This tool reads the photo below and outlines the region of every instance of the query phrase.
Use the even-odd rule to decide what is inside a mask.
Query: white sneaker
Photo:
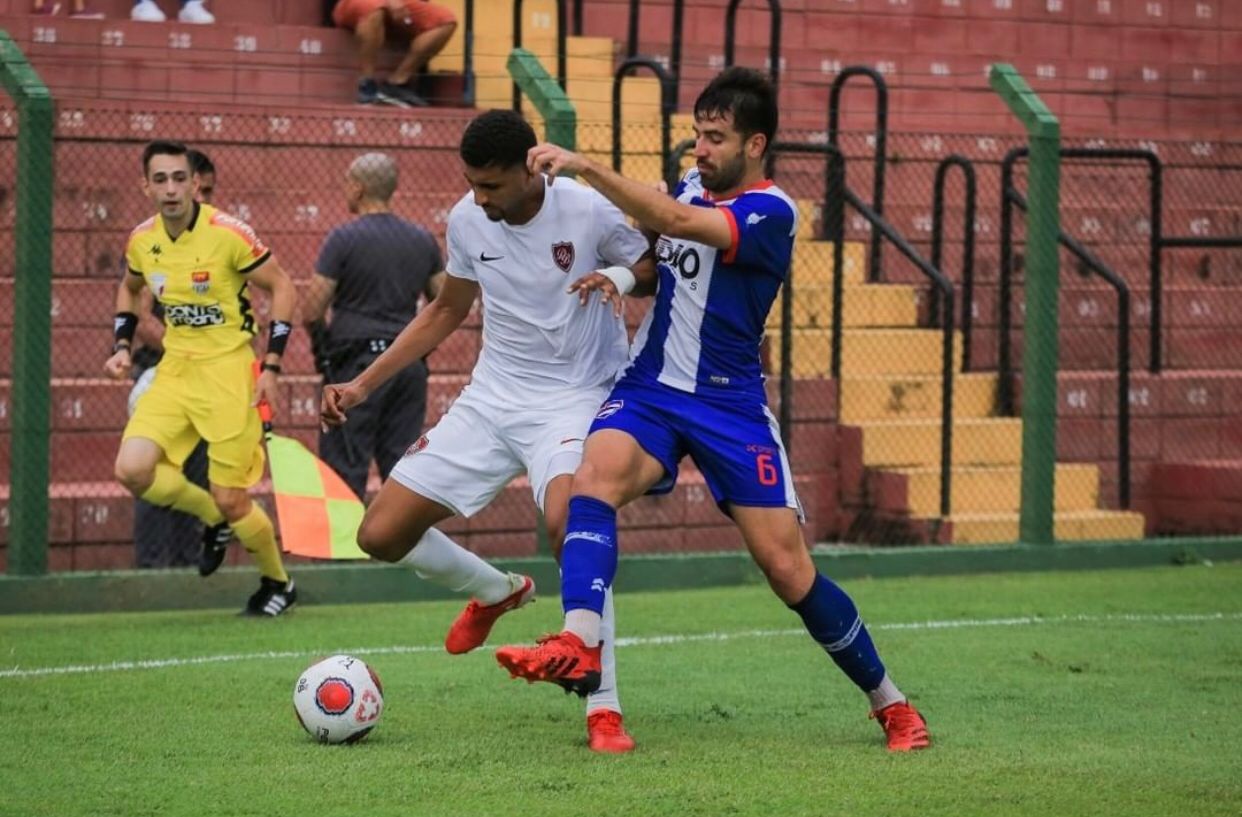
[[[216,21],[214,16],[205,8],[202,0],[191,0],[183,5],[178,16],[179,21],[183,23],[194,24],[212,24]]]
[[[141,0],[131,9],[131,20],[145,22],[162,22],[166,21],[166,17],[164,13],[156,4],[153,0]]]

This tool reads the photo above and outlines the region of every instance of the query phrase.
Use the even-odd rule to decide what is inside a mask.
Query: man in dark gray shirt
[[[379,356],[415,316],[419,297],[434,299],[443,282],[443,260],[438,244],[427,230],[392,213],[390,201],[399,181],[396,162],[384,153],[367,153],[353,160],[345,176],[346,198],[353,220],[332,230],[324,240],[303,305],[303,316],[316,342],[316,359],[326,382],[348,382]],[[421,361],[394,378],[353,411],[350,423],[320,434],[320,457],[337,471],[360,498],[364,498],[370,462],[374,460],[383,479],[421,433],[425,413],[428,370]],[[323,319],[330,306],[332,316],[324,328]]]

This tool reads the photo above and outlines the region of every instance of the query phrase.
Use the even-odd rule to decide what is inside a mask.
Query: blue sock
[[[616,543],[617,533],[617,511],[605,502],[587,496],[574,496],[569,500],[566,530],[561,559],[563,608],[565,612],[576,609],[586,609],[602,615],[606,590],[611,586],[617,569],[618,555]]]
[[[791,608],[800,615],[807,629],[816,642],[821,645],[841,670],[864,692],[870,692],[879,686],[885,675],[885,668],[852,600],[840,587],[818,572],[809,593]]]

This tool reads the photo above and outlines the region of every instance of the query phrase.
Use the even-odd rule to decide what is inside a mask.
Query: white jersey
[[[629,225],[619,210],[595,191],[571,179],[560,179],[546,187],[542,209],[527,223],[517,226],[490,220],[468,192],[452,209],[448,223],[448,275],[479,282],[483,304],[483,346],[472,375],[472,392],[486,391],[507,404],[542,404],[567,392],[608,386],[628,357],[625,323],[595,297],[584,307],[567,289],[570,283],[591,271],[612,265],[632,266],[649,248],[644,236]]]

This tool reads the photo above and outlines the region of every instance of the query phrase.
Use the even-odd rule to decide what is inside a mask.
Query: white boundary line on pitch
[[[150,659],[83,665],[70,665],[24,669],[19,667],[0,670],[0,679],[159,669],[246,661],[313,657],[340,653],[363,656],[372,655],[434,653],[444,650],[440,645],[411,645],[407,646],[361,647],[351,649],[278,651],[208,655],[182,658]],[[867,627],[874,631],[897,630],[917,631],[993,627],[1016,627],[1053,624],[1098,623],[1194,623],[1235,621],[1242,620],[1242,613],[1216,613],[1198,614],[1084,614],[1044,617],[1033,616],[1005,618],[969,619],[874,624]],[[803,628],[756,630],[619,638],[616,645],[623,647],[663,645],[696,642],[720,642],[738,639],[806,635]]]

